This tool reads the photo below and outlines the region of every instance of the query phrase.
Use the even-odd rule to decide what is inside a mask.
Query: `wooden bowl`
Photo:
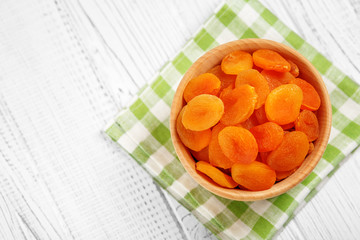
[[[188,173],[202,186],[211,192],[219,196],[230,199],[244,201],[251,201],[271,198],[286,192],[304,180],[317,164],[324,152],[330,135],[331,123],[332,116],[330,99],[325,85],[320,75],[314,66],[308,60],[295,50],[290,47],[277,42],[261,39],[244,39],[230,42],[214,48],[207,52],[196,61],[188,70],[179,84],[172,103],[170,121],[170,127],[172,140],[177,154],[182,164]],[[321,105],[317,113],[320,132],[319,137],[314,144],[315,147],[312,153],[308,155],[300,167],[289,177],[273,185],[271,189],[260,191],[253,191],[223,188],[201,173],[197,172],[195,168],[195,162],[187,147],[184,146],[179,137],[176,130],[176,120],[179,113],[182,108],[186,103],[183,98],[183,92],[188,82],[195,77],[207,71],[220,63],[224,56],[235,50],[242,50],[251,53],[258,49],[263,49],[261,48],[274,50],[281,54],[284,58],[289,59],[295,63],[300,69],[300,77],[312,84],[319,94],[321,99]]]

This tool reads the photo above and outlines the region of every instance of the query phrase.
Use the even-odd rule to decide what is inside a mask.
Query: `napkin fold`
[[[216,13],[208,19],[196,34],[181,50],[177,56],[165,65],[150,84],[142,89],[130,107],[121,111],[113,121],[106,127],[106,133],[124,149],[165,189],[178,201],[190,211],[211,231],[218,237],[222,239],[229,239],[256,238],[269,239],[288,222],[293,215],[295,210],[307,203],[318,190],[317,186],[337,169],[342,159],[356,148],[360,142],[360,93],[359,86],[352,80],[338,69],[320,53],[285,25],[258,1],[232,0],[222,5]],[[176,156],[171,140],[169,128],[169,117],[172,100],[178,84],[184,74],[194,61],[208,50],[220,44],[243,38],[262,38],[281,42],[294,48],[311,61],[321,74],[328,89],[332,103],[333,121],[329,143],[322,158],[312,173],[301,183],[289,191],[277,197],[265,200],[250,202],[234,201],[222,198],[212,194],[195,182],[185,170]]]

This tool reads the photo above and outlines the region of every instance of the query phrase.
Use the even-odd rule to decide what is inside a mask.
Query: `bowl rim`
[[[289,190],[304,180],[313,170],[321,158],[324,152],[328,142],[330,134],[332,117],[330,98],[324,82],[318,70],[302,55],[294,49],[281,43],[265,39],[240,39],[220,45],[206,52],[193,63],[182,78],[176,90],[171,107],[170,120],[170,129],[172,141],[176,152],[179,159],[185,169],[196,182],[209,191],[219,196],[233,200],[246,201],[250,201],[266,199],[277,196]],[[308,155],[300,167],[289,177],[275,184],[272,188],[261,191],[254,191],[235,189],[227,189],[216,184],[207,177],[199,173],[195,168],[195,162],[191,155],[189,150],[182,143],[176,131],[176,119],[184,103],[183,96],[183,91],[188,81],[195,77],[194,69],[205,69],[204,64],[212,65],[208,70],[220,62],[215,60],[211,62],[210,56],[218,55],[223,56],[232,51],[248,49],[250,44],[252,49],[269,48],[279,52],[282,56],[286,55],[286,58],[297,59],[296,64],[300,63],[302,69],[304,66],[309,69],[309,73],[314,76],[317,87],[314,86],[318,92],[321,98],[321,113],[324,113],[321,119],[326,121],[319,121],[322,125],[321,131],[318,139],[315,144],[315,148],[312,153]],[[317,90],[321,89],[321,92]]]

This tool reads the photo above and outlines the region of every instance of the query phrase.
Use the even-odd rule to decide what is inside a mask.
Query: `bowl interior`
[[[282,194],[304,180],[317,164],[324,152],[328,141],[331,125],[331,106],[328,93],[324,83],[320,75],[313,65],[308,60],[295,50],[285,45],[273,41],[261,39],[244,39],[227,43],[214,48],[206,53],[195,62],[186,73],[180,83],[175,94],[171,109],[170,124],[171,135],[174,146],[178,156],[185,169],[197,182],[208,190],[218,195],[229,199],[245,201],[250,201],[270,198]],[[282,181],[275,184],[272,188],[262,191],[251,191],[236,189],[228,189],[221,187],[214,183],[211,179],[195,170],[195,161],[187,148],[182,143],[176,131],[176,119],[182,107],[186,104],[183,98],[183,92],[188,82],[195,77],[207,71],[220,63],[224,56],[235,50],[242,50],[251,53],[260,48],[270,49],[279,52],[284,58],[292,60],[299,68],[300,72],[299,77],[307,81],[312,84],[319,94],[321,99],[321,105],[317,112],[320,133],[318,138],[314,143],[315,148],[311,154],[307,156],[302,165],[298,168],[296,172]]]

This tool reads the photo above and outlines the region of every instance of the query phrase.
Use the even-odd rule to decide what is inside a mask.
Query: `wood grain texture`
[[[107,64],[96,64],[74,25],[74,20],[64,2],[31,1],[26,3],[6,1],[2,1],[0,9],[2,17],[1,23],[0,46],[2,54],[0,58],[1,74],[0,103],[0,147],[0,181],[1,195],[4,199],[1,203],[1,211],[12,214],[1,223],[4,239],[171,239],[184,239],[183,232],[158,186],[154,184],[150,176],[102,133],[103,126],[118,112],[118,105],[109,89],[114,90],[96,69]]]
[[[110,0],[46,1],[42,0],[20,1],[5,0],[0,2],[0,70],[0,208],[2,215],[0,222],[0,239],[216,239],[193,216],[154,184],[149,176],[127,155],[101,133],[103,126],[123,107],[128,105],[134,95],[184,45],[221,2],[220,0],[156,0],[118,1]],[[333,0],[305,1],[275,0],[262,2],[290,27],[314,46],[346,73],[360,83],[360,51],[357,46],[360,38],[360,2],[356,0],[337,1]],[[360,234],[360,191],[354,191],[354,186],[360,186],[360,150],[343,162],[341,167],[316,196],[306,205],[276,238],[281,239],[357,239]]]

